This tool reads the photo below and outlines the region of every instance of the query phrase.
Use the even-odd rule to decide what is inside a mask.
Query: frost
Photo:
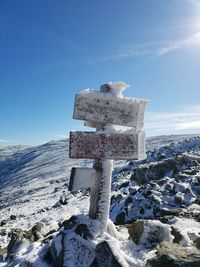
[[[79,236],[72,232],[66,231],[66,235],[64,237],[64,266],[75,267],[86,267],[90,266],[93,261],[95,257],[95,255],[94,250],[95,246],[91,241],[85,240]]]
[[[79,224],[86,224],[90,233],[91,233],[93,237],[97,237],[99,234],[99,222],[96,220],[94,220],[88,217],[88,216],[83,215],[79,214],[81,215],[77,215],[77,217]]]
[[[110,93],[115,96],[118,97],[123,97],[123,96],[122,92],[130,86],[124,82],[120,81],[116,82],[108,82],[109,87],[111,88]]]
[[[100,222],[100,231],[101,233],[106,229],[107,225],[107,218],[109,217],[110,203],[111,187],[111,183],[113,164],[113,160],[103,160],[102,163],[102,176],[101,181],[100,196],[98,204],[98,219]]]
[[[174,238],[171,233],[171,229],[169,225],[166,225],[158,221],[146,221],[144,225],[144,230],[141,237],[140,242],[140,244],[144,244],[147,248],[151,247],[154,243],[156,244],[161,242],[162,241],[167,241],[171,242],[173,239]]]
[[[193,236],[197,238],[199,235],[200,223],[193,220],[193,219],[182,218],[174,217],[170,222],[170,224],[178,230],[181,234],[183,238],[182,237],[181,244],[183,246],[192,246],[193,244],[193,243],[190,238],[190,236]]]

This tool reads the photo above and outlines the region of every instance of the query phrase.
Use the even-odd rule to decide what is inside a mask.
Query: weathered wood
[[[97,180],[100,179],[101,173],[92,168],[72,168],[71,173],[69,185],[68,190],[70,191],[74,191],[82,189],[86,189],[94,187],[97,185]]]
[[[84,126],[94,128],[100,129],[104,127],[104,124],[100,122],[86,121],[84,122]]]
[[[100,123],[116,125],[135,127],[135,128],[140,129],[143,127],[144,114],[146,105],[148,102],[147,100],[143,100],[124,98],[115,97],[108,93],[102,93],[104,92],[99,93],[94,91],[95,92],[87,93],[77,94],[75,98],[75,102],[73,118],[76,119],[95,122],[100,122]]]
[[[112,159],[116,160],[121,159],[133,160],[140,159],[144,159],[146,156],[144,151],[145,141],[144,143],[145,137],[145,133],[141,132],[136,134],[113,133],[97,132],[83,132],[77,131],[79,132],[70,132],[70,147],[69,154],[70,158],[76,158],[99,159]]]
[[[113,160],[102,160],[102,174],[101,178],[99,191],[98,208],[97,218],[100,223],[100,234],[103,234],[104,230],[105,232],[107,228],[107,226],[109,215],[110,206],[111,188],[112,175],[113,165]]]
[[[98,211],[98,206],[99,198],[101,183],[101,176],[98,180],[97,178],[97,183],[95,187],[91,187],[90,190],[90,201],[89,214],[90,218],[95,219],[97,219]],[[102,175],[102,164],[101,160],[97,160],[97,159],[93,161],[93,167],[96,171]]]

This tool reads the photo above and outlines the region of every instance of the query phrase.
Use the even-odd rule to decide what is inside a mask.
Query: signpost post
[[[127,85],[121,82],[116,83],[110,83],[102,85],[100,92],[90,90],[86,90],[76,95],[75,100],[74,113],[73,118],[81,120],[85,120],[85,126],[96,128],[96,132],[70,132],[70,145],[69,156],[72,158],[81,158],[94,159],[93,168],[72,168],[69,186],[69,191],[75,191],[81,189],[90,189],[90,201],[89,216],[93,219],[97,219],[100,223],[101,234],[106,230],[109,213],[110,201],[111,183],[113,164],[113,160],[125,159],[126,160],[138,160],[146,158],[145,149],[145,134],[142,130],[144,117],[145,108],[148,101],[138,99],[119,97],[116,91],[126,89]],[[114,132],[109,129],[111,125],[129,126],[129,130],[122,132]]]

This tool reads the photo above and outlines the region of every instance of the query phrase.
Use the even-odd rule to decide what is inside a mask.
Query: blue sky
[[[75,92],[89,87],[98,90],[100,85],[109,81],[126,81],[131,87],[125,91],[124,96],[146,98],[151,100],[146,113],[145,122],[145,129],[148,135],[176,134],[187,133],[200,133],[200,0],[123,0],[95,0],[63,0],[59,1],[51,0],[0,0],[0,141],[0,145],[29,144],[39,144],[67,136],[70,130],[83,130],[83,123],[72,119]]]

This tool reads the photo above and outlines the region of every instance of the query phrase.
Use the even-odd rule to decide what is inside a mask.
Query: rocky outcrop
[[[135,169],[131,177],[131,180],[135,180],[138,184],[144,184],[152,180],[159,180],[165,177],[165,176],[172,177],[176,176],[180,170],[181,171],[182,171],[191,167],[199,165],[198,164],[198,162],[193,157],[184,155],[180,155],[175,157],[160,161],[151,163],[147,165],[142,166]]]

